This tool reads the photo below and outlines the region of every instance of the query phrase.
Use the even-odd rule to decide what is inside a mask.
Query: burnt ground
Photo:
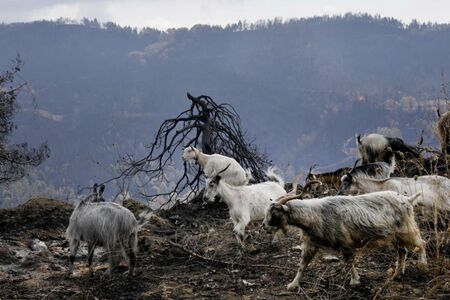
[[[441,247],[437,257],[433,230],[423,224],[423,235],[429,240],[428,251],[430,271],[424,274],[417,269],[415,256],[412,252],[408,256],[406,274],[396,281],[386,280],[389,269],[395,266],[395,249],[382,248],[363,255],[357,266],[361,276],[361,285],[355,289],[348,286],[349,276],[343,269],[342,262],[320,253],[309,267],[301,284],[302,288],[297,292],[288,292],[285,287],[294,277],[300,254],[298,246],[301,242],[300,231],[292,230],[276,245],[271,244],[271,236],[262,230],[259,224],[254,224],[248,229],[247,250],[240,250],[232,234],[232,226],[227,209],[223,204],[203,205],[198,202],[175,205],[172,209],[150,216],[148,223],[139,234],[139,251],[137,275],[132,278],[125,275],[126,264],[121,265],[111,278],[104,277],[103,273],[107,267],[105,254],[99,249],[95,257],[96,270],[92,277],[87,277],[86,248],[80,250],[73,277],[66,277],[68,245],[63,236],[73,207],[61,201],[45,199],[34,199],[14,209],[0,210],[0,299],[230,299],[370,299],[376,295],[383,299],[450,299],[450,247]],[[133,201],[129,201],[124,204],[137,214],[145,207]],[[35,249],[36,238],[45,243],[44,249]]]

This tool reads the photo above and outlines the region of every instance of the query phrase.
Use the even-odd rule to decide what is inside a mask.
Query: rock
[[[15,255],[16,258],[20,260],[23,260],[29,255],[30,251],[26,250],[22,250],[23,249],[19,250],[16,250]]]
[[[215,248],[213,247],[209,247],[204,250],[206,252],[204,253],[213,252],[215,251]]]
[[[322,260],[328,262],[334,262],[339,261],[339,259],[336,255],[326,254],[322,256]]]
[[[48,273],[50,269],[50,268],[48,264],[43,264],[39,266],[37,270],[38,272],[43,273]]]
[[[36,251],[39,252],[48,250],[48,249],[45,243],[42,241],[38,239],[33,239],[31,243],[30,248],[32,251]]]
[[[256,284],[246,280],[241,281],[243,282],[244,286],[246,286],[251,287],[256,285]]]
[[[294,251],[302,251],[302,249],[300,245],[295,245],[297,246],[293,246],[291,249]]]

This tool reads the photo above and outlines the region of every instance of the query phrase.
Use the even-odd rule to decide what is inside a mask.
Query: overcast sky
[[[299,18],[327,14],[342,14],[348,12],[366,12],[383,16],[394,17],[408,23],[413,19],[426,22],[450,23],[450,0],[337,0],[333,1],[327,0],[187,0],[64,0],[0,0],[0,22],[6,23],[50,19],[56,20],[61,17],[76,20],[86,17],[91,19],[96,18],[101,22],[112,21],[122,25],[127,25],[140,28],[147,26],[162,29],[178,27],[190,27],[196,24],[215,24],[224,25],[242,20],[253,21],[278,17],[285,19],[294,17]]]

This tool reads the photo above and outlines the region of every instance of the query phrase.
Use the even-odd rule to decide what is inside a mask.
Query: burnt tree
[[[160,126],[153,141],[148,147],[148,154],[140,159],[136,159],[134,155],[126,155],[121,162],[121,173],[117,178],[128,179],[138,175],[145,175],[146,181],[144,186],[155,180],[166,180],[166,169],[174,165],[174,161],[181,161],[181,152],[184,147],[193,146],[201,148],[202,152],[209,154],[217,153],[235,158],[244,168],[250,169],[255,180],[260,182],[264,177],[264,170],[268,163],[266,156],[258,151],[246,137],[240,125],[239,115],[230,104],[217,104],[211,97],[204,95],[195,97],[188,93],[187,97],[190,102],[190,107],[174,118],[165,120]],[[150,201],[158,197],[165,197],[165,204],[179,197],[186,198],[199,192],[203,180],[201,170],[192,164],[184,163],[181,177],[177,179],[168,191],[147,193],[140,193]]]
[[[36,148],[29,148],[26,143],[18,144],[10,144],[9,139],[12,132],[16,127],[13,121],[13,118],[18,108],[17,99],[19,92],[28,84],[25,82],[16,83],[15,79],[23,64],[19,56],[17,57],[12,68],[0,74],[0,183],[7,183],[15,181],[25,176],[28,168],[38,165],[49,157],[49,149],[45,143]]]

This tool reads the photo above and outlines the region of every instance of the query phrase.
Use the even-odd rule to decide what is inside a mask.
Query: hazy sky
[[[320,0],[109,0],[65,0],[61,1],[53,0],[0,0],[0,22],[6,23],[47,19],[57,19],[61,17],[79,20],[84,17],[97,19],[102,22],[111,21],[124,25],[140,28],[146,26],[162,29],[177,27],[190,27],[195,24],[215,24],[224,25],[242,20],[252,21],[277,17],[288,18],[297,17],[295,18],[327,14],[342,14],[348,12],[366,12],[400,19],[405,22],[409,22],[413,19],[426,22],[450,23],[450,0],[342,0],[338,1]]]

